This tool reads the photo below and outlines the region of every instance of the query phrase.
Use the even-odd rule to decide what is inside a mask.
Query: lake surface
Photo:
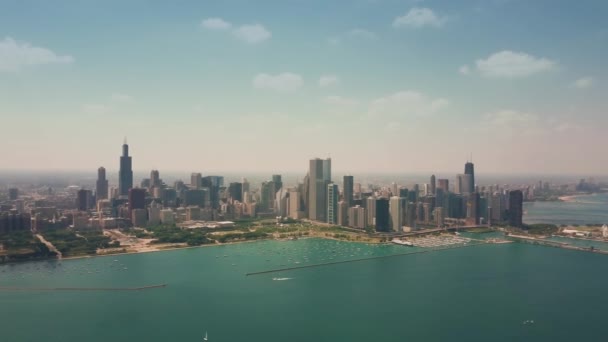
[[[18,292],[0,291],[0,327],[3,341],[199,341],[207,330],[211,341],[538,341],[559,341],[604,340],[606,333],[603,328],[608,306],[608,256],[525,244],[481,245],[463,248],[250,276],[244,274],[274,268],[409,252],[417,249],[390,245],[369,245],[314,239],[293,241],[269,241],[110,257],[5,265],[0,267],[0,286],[43,287],[131,287],[167,283],[166,288],[132,292]],[[527,320],[534,320],[535,324],[522,324]]]
[[[557,202],[524,202],[524,209],[525,213],[523,217],[524,222],[530,224],[538,223],[567,224],[608,224],[608,193],[602,193],[600,194],[585,195],[577,196],[573,201]]]

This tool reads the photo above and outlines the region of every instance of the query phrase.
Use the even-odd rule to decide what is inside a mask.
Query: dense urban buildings
[[[308,172],[302,181],[295,184],[284,183],[282,175],[274,174],[254,186],[245,177],[238,181],[231,179],[226,187],[222,176],[191,172],[189,183],[177,179],[170,186],[161,179],[159,170],[151,170],[149,178],[142,178],[140,187],[133,187],[132,158],[129,154],[129,146],[124,143],[119,165],[118,186],[110,189],[105,167],[98,167],[93,193],[90,185],[68,187],[62,197],[52,196],[52,189],[48,190],[48,198],[54,198],[51,202],[39,200],[28,202],[18,188],[10,187],[7,193],[8,205],[0,203],[4,230],[15,230],[30,226],[34,229],[70,225],[82,229],[91,229],[133,226],[145,226],[162,224],[261,217],[302,219],[364,230],[398,233],[451,225],[470,226],[501,224],[522,227],[523,201],[532,196],[546,192],[547,183],[523,190],[506,188],[496,185],[478,186],[474,181],[474,165],[470,162],[465,163],[465,173],[455,175],[454,189],[450,189],[450,180],[430,175],[430,183],[401,185],[396,182],[381,185],[356,183],[353,175],[343,175],[341,186],[332,181],[331,159],[313,159],[309,161]],[[589,187],[591,183],[581,181],[576,187]],[[23,220],[30,218],[31,222],[24,224]]]

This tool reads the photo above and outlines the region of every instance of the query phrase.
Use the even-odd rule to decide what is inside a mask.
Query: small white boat
[[[203,337],[203,341],[208,341],[208,336],[206,331],[204,338]]]

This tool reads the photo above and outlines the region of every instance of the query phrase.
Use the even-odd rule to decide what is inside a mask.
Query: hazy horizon
[[[608,1],[531,1],[511,0],[404,1],[382,0],[328,1],[188,1],[178,4],[142,1],[81,2],[61,0],[50,2],[31,1],[8,2],[0,6],[0,114],[4,129],[0,141],[6,152],[0,169],[37,170],[117,168],[124,136],[128,137],[135,170],[233,171],[252,172],[306,172],[309,158],[331,156],[334,169],[355,174],[363,172],[460,172],[471,153],[478,173],[603,175],[608,165],[601,139],[608,125],[606,97],[608,69],[608,26],[605,20]]]

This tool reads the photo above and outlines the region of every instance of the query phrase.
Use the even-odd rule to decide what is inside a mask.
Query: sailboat
[[[204,338],[203,337],[203,341],[208,341],[208,336],[206,331]]]

